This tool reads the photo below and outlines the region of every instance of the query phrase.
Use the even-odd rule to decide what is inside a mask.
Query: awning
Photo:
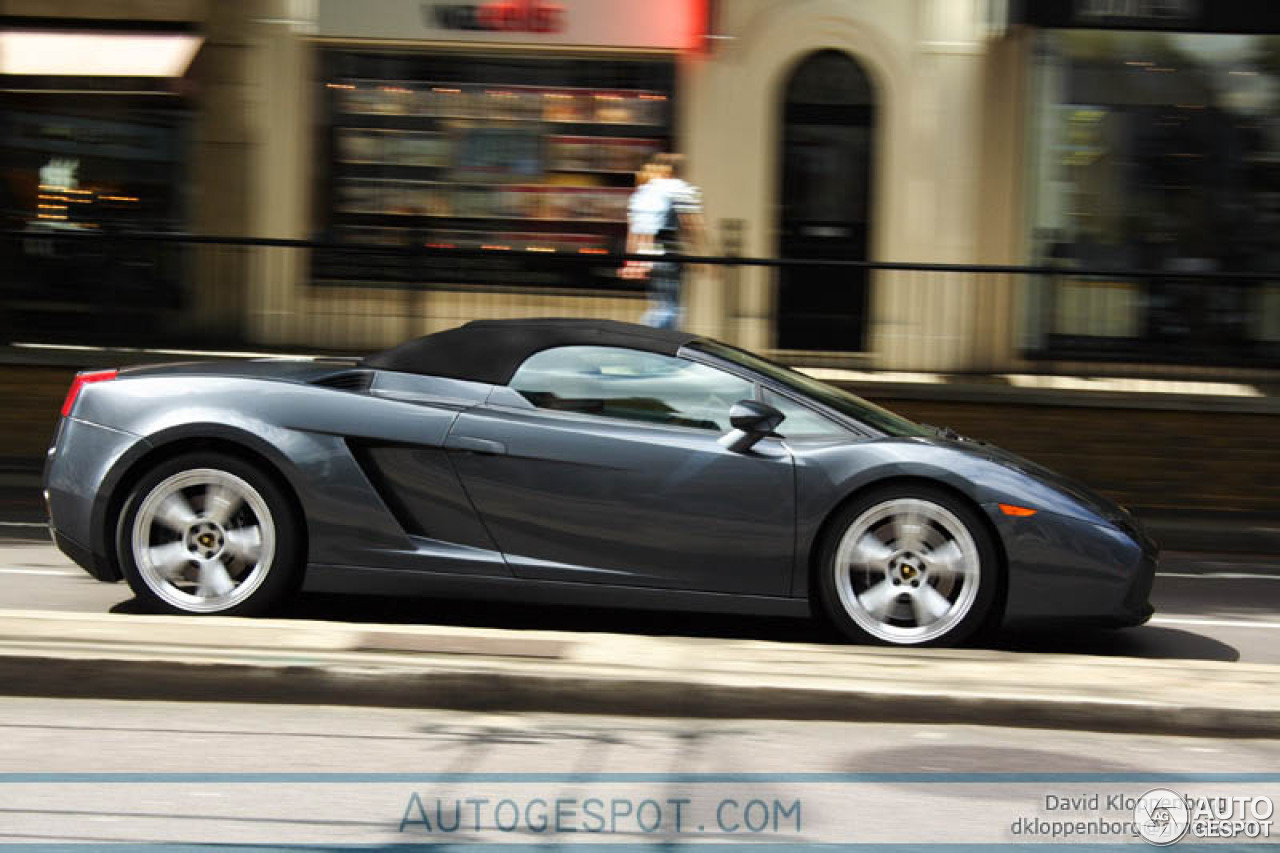
[[[0,18],[0,74],[33,77],[95,77],[174,78],[183,76],[204,41],[203,35],[178,29],[166,31],[158,28],[136,29],[98,29],[87,23],[77,25],[38,27],[10,24]]]

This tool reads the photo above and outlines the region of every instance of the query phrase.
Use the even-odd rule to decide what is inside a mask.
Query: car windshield
[[[710,340],[698,340],[688,346],[741,366],[779,383],[783,386],[870,426],[890,436],[928,436],[932,434],[929,429],[853,394],[741,349]]]

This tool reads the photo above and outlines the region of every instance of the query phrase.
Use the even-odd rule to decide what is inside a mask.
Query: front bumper
[[[1154,542],[1130,521],[1093,522],[1043,511],[1026,518],[1010,518],[997,511],[990,514],[1004,545],[1008,566],[1004,624],[1010,626],[1032,623],[1067,622],[1113,627],[1128,627],[1145,623],[1155,611],[1149,600],[1158,563],[1158,550]]]

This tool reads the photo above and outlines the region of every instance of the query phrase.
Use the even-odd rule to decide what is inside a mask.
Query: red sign
[[[472,4],[447,3],[424,7],[424,12],[430,10],[429,23],[444,29],[499,32],[559,33],[565,29],[565,10],[563,6],[543,0],[499,0],[495,2]]]
[[[707,30],[709,0],[358,0],[311,0],[317,8],[317,34],[327,38],[392,40],[402,44],[418,41],[514,45],[528,44],[594,48],[598,47],[672,51],[698,49]]]

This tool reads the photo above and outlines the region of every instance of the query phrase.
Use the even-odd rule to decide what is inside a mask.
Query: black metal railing
[[[34,228],[0,232],[0,340],[143,347],[238,347],[276,344],[314,351],[367,351],[375,339],[419,334],[427,321],[462,321],[468,312],[610,316],[624,309],[633,317],[644,300],[644,284],[617,275],[622,262],[642,256],[491,247],[451,248],[199,235],[95,232]],[[1052,369],[1054,362],[1091,362],[1099,374],[1146,365],[1204,366],[1227,373],[1244,368],[1280,369],[1280,273],[1143,271],[986,264],[973,265],[739,257],[739,241],[726,241],[730,254],[681,258],[690,267],[717,270],[710,280],[720,293],[717,311],[731,330],[737,317],[775,323],[766,288],[784,272],[789,304],[805,304],[806,270],[849,270],[848,280],[872,292],[868,310],[851,311],[838,322],[863,324],[848,339],[868,340],[880,366],[893,368],[945,363],[962,370]],[[450,306],[450,292],[484,296],[483,308]],[[803,341],[803,315],[788,318],[799,325],[790,338]],[[812,291],[814,306],[831,294]]]

